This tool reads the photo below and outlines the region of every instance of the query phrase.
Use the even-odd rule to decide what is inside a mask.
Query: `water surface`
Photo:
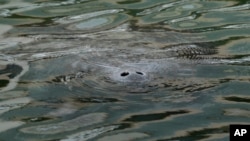
[[[180,0],[82,0],[1,0],[0,5],[0,127],[0,141],[73,141],[94,140],[101,141],[114,140],[118,141],[133,140],[163,141],[170,140],[192,141],[196,140],[223,141],[229,140],[229,124],[249,124],[250,120],[249,104],[250,56],[250,29],[250,5],[249,1],[223,0],[225,1],[207,0]]]

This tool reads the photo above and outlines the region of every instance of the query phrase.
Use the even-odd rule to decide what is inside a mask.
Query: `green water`
[[[0,141],[82,141],[87,140],[106,141],[110,140],[119,141],[131,140],[142,141],[165,141],[169,140],[192,141],[198,140],[221,141],[229,141],[229,124],[250,124],[250,108],[249,101],[250,81],[250,1],[221,0],[127,0],[0,0]]]

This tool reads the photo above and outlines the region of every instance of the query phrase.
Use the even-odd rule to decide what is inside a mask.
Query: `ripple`
[[[95,1],[85,1],[87,2],[82,1],[74,2],[75,1],[70,2],[70,0],[69,0],[68,3],[63,2],[55,3],[45,3],[34,6],[30,9],[24,10],[17,13],[19,15],[31,17],[50,18],[54,18],[59,16],[63,16],[76,15],[80,13],[87,13],[99,11],[104,10],[112,9],[112,6],[108,8],[107,7],[108,3]],[[84,9],[82,8],[83,6],[84,8]]]
[[[11,99],[20,97],[24,97],[28,95],[28,92],[26,91],[22,91],[14,90],[16,91],[12,91],[2,92],[0,95],[0,99]]]
[[[184,135],[178,137],[174,137],[166,139],[161,139],[156,141],[160,141],[177,140],[194,140],[209,139],[213,139],[213,138],[217,139],[221,138],[225,138],[225,136],[228,136],[229,128],[228,124],[226,127],[225,125],[223,126],[216,127],[204,128],[199,130],[197,129],[198,130],[193,130],[189,131]],[[217,136],[220,135],[222,136]]]
[[[250,28],[250,24],[238,24],[234,25],[229,25],[222,28],[229,29],[235,29],[246,28]]]
[[[222,12],[235,11],[239,11],[246,10],[250,9],[250,4],[242,4],[244,5],[240,5],[228,7],[216,9],[207,10],[210,11]]]
[[[164,10],[168,8],[174,7],[176,5],[180,3],[182,3],[182,1],[177,1],[179,2],[174,2],[161,5],[150,8],[148,8],[144,10],[141,12],[137,13],[137,15],[141,16],[142,15],[146,15],[158,12]]]
[[[45,117],[32,117],[28,118],[24,118],[20,119],[21,121],[28,122],[33,122],[31,123],[35,122],[33,123],[37,122],[41,122],[50,120],[53,118]]]
[[[14,26],[21,25],[26,25],[38,23],[42,23],[44,20],[40,19],[26,18],[25,19],[21,18],[7,18],[1,19],[0,17],[0,23],[3,24],[16,25]]]
[[[180,2],[175,2],[163,5],[149,9],[147,9],[141,13],[138,14],[141,15],[145,15],[140,18],[140,23],[143,24],[149,24],[163,22],[163,20],[165,24],[170,24],[167,26],[174,27],[176,27],[176,31],[177,30],[179,30],[184,27],[179,26],[177,28],[176,26],[178,25],[172,23],[177,23],[185,21],[195,22],[201,15],[205,14],[206,13],[199,10],[201,10],[208,7],[209,10],[209,7],[219,7],[225,2],[209,2],[211,3],[203,2],[197,2],[189,3],[185,1],[178,1]]]
[[[196,15],[192,15],[190,16],[184,17],[176,19],[171,20],[169,21],[170,23],[181,22],[190,20],[194,20],[196,17]],[[187,26],[195,26],[195,23],[192,24],[188,23],[190,24],[186,23],[182,25],[182,27]]]
[[[190,111],[184,110],[179,110],[175,111],[168,111],[161,113],[155,113],[151,114],[153,113],[138,115],[133,115],[130,117],[123,120],[123,121],[128,122],[133,122],[137,123],[140,122],[153,121],[162,120],[170,117],[176,115],[182,114],[186,114],[190,113]]]
[[[10,16],[10,10],[8,9],[1,9],[0,12],[0,16],[2,17],[6,17]]]
[[[123,1],[119,1],[116,3],[121,4],[129,4],[141,2],[143,0],[125,0]]]
[[[107,14],[111,14],[118,13],[124,11],[121,9],[112,9],[110,10],[105,10],[99,11],[88,13],[86,13],[78,15],[66,17],[58,19],[55,19],[56,24],[57,23],[66,24],[80,21],[89,19],[95,17],[102,16]]]
[[[18,62],[16,61],[12,63],[4,61],[0,61],[0,67],[2,67],[4,65],[5,68],[0,70],[0,79],[3,82],[1,87],[0,92],[4,92],[12,89],[15,88],[20,77],[27,71],[28,71],[28,66],[26,62]],[[1,77],[5,78],[6,79],[2,79]]]
[[[27,37],[9,37],[11,38],[7,38],[1,39],[0,44],[0,50],[9,49],[14,47],[18,47],[16,46],[21,45],[29,43],[33,41],[34,41],[34,39]],[[14,58],[10,56],[5,54],[0,54],[0,59],[3,60],[9,61],[13,61],[15,60],[10,58]],[[6,27],[5,26],[1,26],[1,27],[6,29]],[[1,30],[0,33],[1,35]],[[3,59],[2,57],[3,55]]]
[[[77,103],[78,102],[85,103],[110,103],[119,102],[123,102],[121,100],[114,98],[108,98],[104,97],[106,98],[102,97],[83,97],[85,98],[80,97],[78,98],[76,98]]]
[[[235,29],[248,28],[249,19],[246,11],[240,11],[236,13],[234,12],[218,12],[198,13],[192,13],[192,15],[185,16],[181,18],[177,18],[172,20],[167,21],[164,23],[169,23],[171,28],[177,29],[194,30],[198,32],[213,31],[222,30]]]
[[[9,81],[7,80],[1,80],[0,78],[0,88],[2,88],[6,87],[9,83]]]
[[[98,31],[106,29],[112,28],[121,24],[127,21],[130,18],[127,15],[123,14],[115,14],[117,15],[112,15],[104,16],[96,18],[93,18],[83,21],[73,24],[72,24],[67,27],[67,29],[74,30],[87,30],[92,31],[92,32],[96,30]]]
[[[1,121],[0,119],[0,125],[1,123],[0,129],[0,133],[11,129],[16,128],[26,123],[18,121]]]
[[[8,100],[7,100],[0,102],[0,114],[1,114],[8,111],[15,109],[20,108],[28,104],[29,102],[30,104],[31,99],[27,97],[21,97],[23,98],[19,98]]]
[[[185,1],[172,2],[174,3],[165,4],[149,8],[139,13],[140,17],[137,24],[141,26],[144,26],[148,24],[157,24],[157,27],[161,27],[169,29],[179,30],[189,30],[190,33],[194,30],[198,31],[198,29],[203,28],[209,28],[221,26],[225,26],[227,28],[229,24],[233,24],[237,25],[240,24],[238,28],[243,27],[247,28],[248,20],[249,19],[247,15],[249,7],[249,4],[237,5],[237,2],[213,1],[209,1],[199,2],[195,1],[191,3],[188,3]],[[237,28],[237,26],[229,26],[228,28]],[[218,30],[218,28],[214,28],[214,30]],[[199,30],[201,32],[203,30]],[[161,24],[164,23],[164,25]]]
[[[172,8],[171,10],[171,8],[169,9],[155,13],[142,17],[140,23],[145,24],[151,24],[161,22],[163,21],[172,19],[182,15],[181,11],[177,11]]]
[[[250,43],[249,38],[244,38],[246,39],[242,38],[244,39],[238,39],[232,40],[229,42],[223,45],[218,47],[219,54],[224,55],[239,55],[250,54],[250,51],[248,47],[249,47]]]
[[[94,18],[96,19],[92,19],[85,22],[81,22],[81,23],[75,25],[76,29],[87,29],[95,27],[100,26],[108,22],[108,20],[104,18]]]
[[[0,24],[0,28],[1,26],[0,31],[0,37],[2,38],[2,34],[6,33],[8,31],[14,27],[10,25]],[[1,46],[0,50],[2,48]],[[0,39],[3,40],[4,40],[4,39]]]
[[[224,115],[229,116],[245,117],[248,117],[249,119],[250,115],[249,109],[244,109],[236,108],[232,108],[230,109],[224,109]]]
[[[105,136],[97,140],[98,141],[108,141],[113,140],[120,141],[124,141],[131,140],[129,141],[137,140],[143,138],[149,137],[149,135],[145,133],[137,132],[129,132],[127,133],[119,133],[115,135],[113,135]]]
[[[236,96],[229,96],[227,97],[223,97],[224,100],[232,102],[243,103],[250,103],[250,97]]]
[[[57,123],[46,124],[42,125],[34,126],[23,128],[20,130],[25,133],[38,134],[55,134],[74,130],[83,127],[95,124],[102,122],[106,118],[106,114],[104,113],[92,113],[84,115],[83,115],[73,119]],[[79,124],[80,123],[82,124]]]
[[[3,12],[0,12],[2,16],[7,17],[12,16],[14,14],[18,14],[23,13],[20,15],[22,15],[28,11],[36,11],[36,9],[40,9],[53,7],[68,6],[66,5],[80,4],[80,3],[88,1],[89,0],[66,0],[68,1],[60,2],[38,2],[34,3],[14,1],[15,2],[11,1],[9,3],[5,3],[0,6],[0,8],[5,8]]]
[[[82,141],[91,139],[96,137],[97,136],[107,132],[112,131],[119,127],[118,125],[115,125],[111,126],[106,126],[98,128],[96,128],[88,130],[83,131],[70,135],[65,139],[59,140],[62,141]]]

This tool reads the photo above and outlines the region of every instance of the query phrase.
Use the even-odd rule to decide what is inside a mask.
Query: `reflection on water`
[[[32,0],[11,0],[0,2],[0,125],[0,140],[25,141],[39,140],[44,141],[72,141],[95,140],[103,141],[112,140],[159,140],[228,140],[229,136],[228,132],[229,124],[241,123],[248,124],[250,115],[248,106],[249,102],[250,58],[249,53],[250,23],[249,12],[250,6],[249,1],[215,1],[183,0],[179,1],[147,0],[63,0],[44,1]]]

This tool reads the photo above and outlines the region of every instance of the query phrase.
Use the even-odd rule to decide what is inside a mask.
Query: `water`
[[[172,0],[51,0],[1,0],[0,5],[0,127],[0,141],[74,141],[95,140],[100,141],[113,140],[120,141],[131,140],[162,141],[169,140],[192,141],[196,140],[223,141],[229,140],[229,124],[237,123],[249,124],[250,120],[249,103],[250,99],[249,92],[250,69],[249,65],[250,57],[250,29],[250,2],[245,0],[239,1],[230,0],[224,1]]]

